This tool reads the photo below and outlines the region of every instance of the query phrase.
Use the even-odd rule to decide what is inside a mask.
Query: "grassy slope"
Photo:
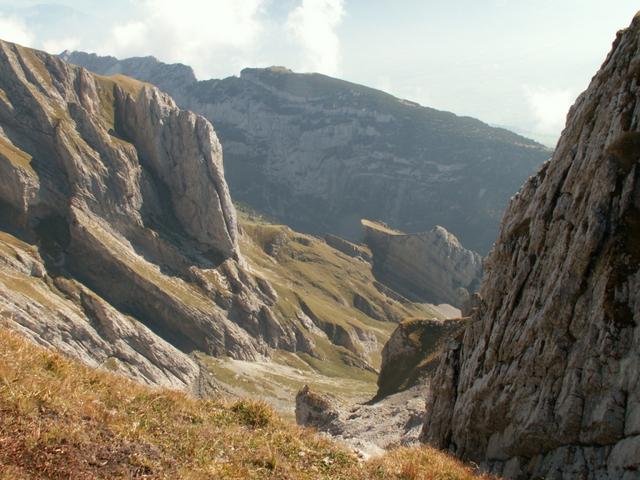
[[[243,229],[246,233],[241,242],[241,251],[246,256],[252,267],[271,282],[279,293],[279,300],[276,307],[284,318],[294,317],[302,299],[321,322],[372,332],[380,343],[384,344],[398,322],[408,317],[442,318],[441,314],[426,305],[413,303],[400,303],[381,293],[374,285],[375,280],[369,263],[350,257],[334,249],[318,238],[292,231],[285,226],[257,221],[244,212],[240,212],[239,219]],[[383,319],[375,320],[354,307],[354,298],[357,293],[379,309]],[[374,365],[378,365],[380,359],[378,351],[371,360]],[[272,244],[276,244],[277,253],[266,254]]]
[[[109,373],[93,370],[30,343],[4,328],[0,328],[0,480],[36,479],[153,478],[202,479],[206,478],[341,479],[477,479],[466,466],[431,448],[400,449],[370,462],[362,463],[337,444],[281,419],[262,403],[243,401],[229,403],[213,400],[195,400],[179,392],[145,388]]]
[[[317,318],[325,331],[331,332],[337,327],[350,331],[357,338],[356,330],[373,333],[378,345],[369,352],[360,352],[375,368],[379,367],[381,349],[399,322],[408,317],[441,318],[441,314],[431,309],[428,305],[398,302],[381,293],[375,286],[370,263],[350,257],[330,247],[321,239],[293,231],[285,226],[272,224],[253,212],[239,208],[239,220],[244,234],[241,238],[241,250],[253,270],[270,282],[278,293],[278,300],[274,308],[280,318],[294,321],[303,301]],[[249,364],[244,368],[236,363],[213,359],[208,363],[217,378],[222,378],[237,391],[237,386],[244,387],[240,392],[255,397],[264,398],[274,405],[283,405],[282,412],[288,411],[296,392],[305,384],[310,384],[315,391],[337,394],[342,398],[361,400],[371,398],[376,392],[377,373],[349,365],[355,354],[324,336],[316,335],[312,338],[322,358],[318,359],[303,353],[292,354],[278,351],[273,360],[284,368],[273,368],[271,376],[264,376],[261,368],[255,373]],[[376,320],[354,307],[355,295],[366,299],[381,315],[381,320]]]

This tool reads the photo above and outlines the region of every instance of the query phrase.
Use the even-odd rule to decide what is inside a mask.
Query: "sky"
[[[220,78],[238,74],[242,68],[281,65],[300,72],[318,72],[377,88],[427,106],[475,117],[493,125],[503,126],[553,147],[564,125],[567,110],[605,59],[617,30],[626,27],[639,7],[634,0],[205,0],[0,0],[0,38],[58,54],[65,49],[86,51],[119,57],[152,55],[168,63],[180,62],[192,66],[199,79]]]

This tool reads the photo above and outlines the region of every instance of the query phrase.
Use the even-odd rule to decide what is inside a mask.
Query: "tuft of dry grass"
[[[421,447],[405,447],[392,450],[382,456],[370,460],[366,465],[366,470],[369,475],[361,478],[404,480],[496,480],[496,477],[476,473],[472,468],[454,459],[444,452],[427,446]]]
[[[362,463],[350,452],[336,443],[281,419],[264,403],[249,401],[196,400],[181,392],[144,387],[110,373],[89,368],[55,353],[34,345],[8,330],[0,327],[0,480],[19,479],[68,479],[75,480],[129,478],[167,479],[409,479],[460,479],[488,478],[475,476],[472,469],[431,448],[398,449],[367,463]]]

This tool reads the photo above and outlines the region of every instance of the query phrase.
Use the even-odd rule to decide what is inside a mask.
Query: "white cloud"
[[[336,30],[345,15],[344,0],[302,0],[301,4],[289,13],[286,25],[287,31],[295,41],[299,42],[303,50],[303,60],[301,68],[310,71],[317,71],[327,74],[334,75],[339,73],[340,55],[340,41]]]
[[[48,52],[52,54],[58,54],[66,50],[74,50],[80,47],[80,42],[78,38],[74,37],[64,37],[66,38],[54,39],[48,39],[43,42],[41,48]]]
[[[191,65],[200,77],[206,77],[216,73],[216,65],[222,61],[229,62],[228,55],[239,55],[255,46],[262,29],[260,17],[265,0],[134,0],[141,14],[136,19],[112,28],[109,38],[100,49],[102,52],[122,57],[142,55],[154,55],[167,62],[181,62]]]
[[[558,136],[564,127],[567,113],[575,98],[573,91],[569,89],[551,89],[525,86],[524,91],[527,102],[533,116],[534,124],[533,130],[539,135]]]
[[[10,16],[0,14],[0,37],[4,40],[26,46],[33,46],[36,37],[33,34],[28,28],[23,20]]]

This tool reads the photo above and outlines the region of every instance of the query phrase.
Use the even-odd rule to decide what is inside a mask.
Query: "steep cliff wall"
[[[156,85],[173,96],[181,107],[198,112],[213,122],[225,148],[227,177],[234,199],[242,201],[300,231],[317,234],[331,233],[352,240],[360,239],[360,218],[375,218],[406,231],[426,231],[440,224],[453,233],[468,247],[485,255],[495,239],[500,219],[510,197],[550,154],[549,150],[532,141],[502,129],[493,128],[477,120],[420,106],[374,89],[318,74],[298,74],[284,68],[244,69],[238,77],[197,82],[189,68],[183,65],[165,65],[150,57],[121,60],[76,52],[64,54],[64,59],[102,74],[122,73]]]
[[[0,41],[0,231],[0,295],[3,320],[40,343],[58,348],[95,365],[110,365],[148,383],[185,387],[194,386],[200,378],[199,366],[189,355],[193,350],[251,360],[268,355],[270,347],[297,350],[296,326],[281,324],[269,310],[274,300],[265,283],[247,271],[238,250],[238,236],[235,213],[224,177],[221,148],[211,124],[203,118],[177,108],[172,99],[154,87],[126,77],[100,77],[41,52]]]
[[[638,479],[640,465],[640,249],[640,17],[636,16],[629,29],[620,32],[603,66],[569,112],[566,126],[553,157],[513,200],[504,216],[498,241],[486,264],[487,271],[480,292],[482,301],[464,334],[451,344],[434,379],[423,435],[424,439],[511,478]]]
[[[428,232],[411,234],[395,231],[377,222],[363,220],[364,241],[372,251],[374,271],[380,279],[408,298],[433,303],[446,303],[460,308],[478,288],[482,275],[482,259],[480,255],[463,247],[455,236],[442,227],[438,226]]]

